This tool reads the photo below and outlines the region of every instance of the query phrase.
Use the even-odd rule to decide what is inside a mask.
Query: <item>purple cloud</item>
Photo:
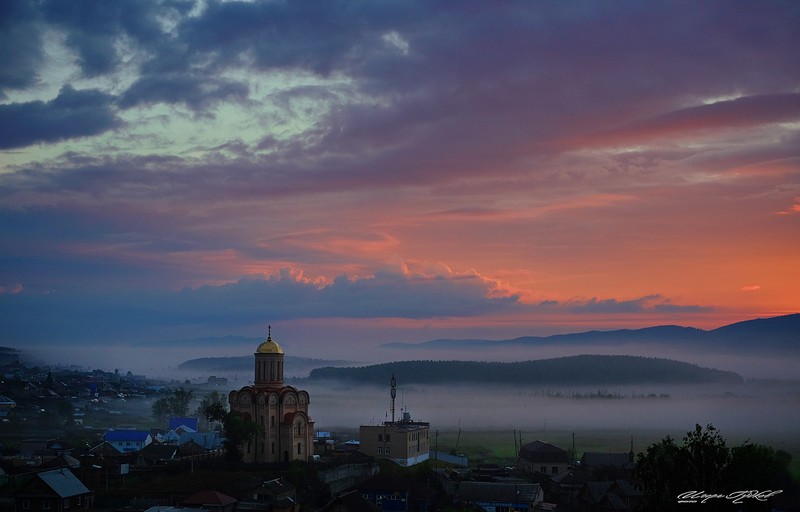
[[[41,33],[39,23],[39,17],[34,4],[24,0],[8,0],[0,3],[0,60],[3,64],[0,68],[0,99],[3,99],[6,89],[21,89],[35,84],[38,76],[38,67],[42,62],[44,55],[42,49]]]
[[[48,102],[37,101],[0,105],[0,149],[23,147],[42,142],[53,142],[67,139],[97,135],[122,125],[112,106],[113,97],[96,90],[77,91],[70,86],[65,86],[54,99]]]

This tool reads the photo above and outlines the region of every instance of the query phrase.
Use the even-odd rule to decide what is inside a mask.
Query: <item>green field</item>
[[[538,440],[547,442],[569,451],[572,447],[573,439],[573,432],[560,430],[544,431],[477,431],[448,431],[438,432],[438,451],[462,453],[468,456],[471,464],[494,463],[505,465],[513,464],[516,458],[515,442],[524,444]],[[611,452],[629,452],[631,439],[629,434],[619,431],[593,431],[574,431],[575,449],[578,458],[586,451]],[[652,432],[641,438],[634,437],[634,448],[636,452],[644,450],[646,446],[661,439],[663,434]],[[431,449],[437,449],[437,436],[432,434]]]
[[[449,453],[465,454],[468,458],[471,466],[486,463],[492,463],[502,465],[513,465],[516,459],[515,440],[519,445],[521,436],[523,444],[539,440],[547,442],[569,451],[572,447],[573,432],[563,430],[515,431],[511,430],[505,431],[492,430],[476,431],[441,430],[431,433],[431,449]],[[618,430],[594,430],[578,430],[574,431],[575,451],[578,459],[586,452],[629,452],[631,444],[631,434]],[[800,439],[749,439],[750,442],[766,445],[789,452],[792,456],[791,471],[795,478],[800,479]],[[633,433],[633,448],[635,453],[643,452],[650,445],[659,441],[669,434],[679,442],[686,432],[668,432],[654,430]],[[749,440],[728,436],[723,433],[730,448]]]

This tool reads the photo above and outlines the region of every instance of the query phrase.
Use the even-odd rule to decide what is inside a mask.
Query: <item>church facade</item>
[[[270,329],[267,339],[258,346],[254,355],[255,361],[255,374],[253,384],[231,391],[228,398],[231,411],[236,412],[246,421],[258,422],[260,432],[241,448],[244,462],[268,463],[287,462],[298,460],[307,461],[313,456],[313,446],[314,424],[309,414],[310,397],[307,392],[284,384],[284,350],[272,339]]]

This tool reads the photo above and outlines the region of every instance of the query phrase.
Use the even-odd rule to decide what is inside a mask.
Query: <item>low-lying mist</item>
[[[395,404],[395,419],[401,419],[401,410],[407,410],[414,420],[430,422],[432,428],[476,430],[521,430],[543,432],[549,430],[618,430],[635,434],[642,431],[661,431],[665,434],[680,435],[698,424],[712,424],[728,434],[757,441],[796,439],[800,422],[800,383],[764,384],[751,383],[726,387],[698,386],[655,387],[646,385],[621,388],[596,388],[588,387],[564,388],[488,386],[425,386],[407,385],[399,387]],[[389,388],[325,382],[304,381],[297,385],[310,392],[311,400],[311,413],[318,427],[350,427],[363,424],[378,424],[391,418]]]
[[[756,351],[726,353],[696,350],[678,349],[674,347],[630,344],[612,345],[580,345],[528,347],[503,347],[496,350],[484,349],[452,349],[448,350],[414,349],[391,349],[359,343],[352,346],[341,345],[333,346],[315,344],[312,350],[301,346],[284,346],[287,355],[310,358],[353,361],[352,366],[407,360],[462,360],[504,362],[521,361],[587,354],[606,355],[627,355],[665,358],[738,373],[746,379],[796,379],[800,365],[800,356],[793,354],[763,353]],[[222,344],[218,346],[138,346],[109,344],[100,346],[61,345],[32,347],[21,347],[29,357],[48,365],[78,365],[84,368],[127,371],[154,378],[181,379],[201,376],[181,372],[177,366],[188,360],[209,357],[252,356],[255,347],[250,344]],[[216,372],[216,375],[241,380],[252,379],[252,373],[248,366],[240,374]],[[287,367],[287,376],[302,377],[307,375],[308,368],[294,373]]]
[[[773,378],[778,380],[747,381],[742,384],[687,386],[646,385],[617,387],[557,386],[514,386],[416,385],[403,382],[403,376],[399,374],[395,416],[398,420],[406,409],[415,420],[430,422],[432,428],[445,430],[524,430],[546,440],[548,431],[611,430],[636,435],[645,431],[679,438],[696,424],[712,424],[727,435],[784,448],[800,457],[800,383],[797,379],[798,359],[789,357],[675,353],[659,354],[626,346],[600,350],[596,347],[570,347],[569,351],[555,351],[551,348],[513,353],[462,352],[437,354],[431,351],[361,352],[363,363],[417,359],[507,361],[538,359],[583,353],[646,355],[684,361],[719,369],[737,371],[746,378]],[[110,345],[103,347],[51,347],[45,350],[24,350],[29,356],[49,365],[78,365],[86,369],[119,370],[149,377],[204,382],[210,374],[192,374],[177,371],[177,365],[189,359],[214,356],[227,357],[252,354],[252,347],[212,347],[188,350],[184,348],[148,348]],[[311,412],[318,429],[354,431],[359,425],[380,423],[391,418],[388,379],[386,387],[315,381],[287,371],[288,383],[310,392]],[[249,368],[239,374],[215,373],[219,377],[228,377],[230,390],[252,383],[253,374]],[[313,357],[348,358],[355,355],[343,349],[331,355],[314,352]],[[306,356],[310,354],[286,351],[293,355]]]

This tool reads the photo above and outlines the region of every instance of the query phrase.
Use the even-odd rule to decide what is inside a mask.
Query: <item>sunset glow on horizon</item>
[[[800,312],[800,2],[455,3],[151,1],[105,2],[13,1],[0,3],[0,227],[0,320],[4,345],[134,342],[203,336],[259,336],[270,322],[290,338],[312,341],[327,330],[335,342],[370,349],[387,341],[420,341],[441,337],[500,338],[671,324],[711,329],[738,321]]]

